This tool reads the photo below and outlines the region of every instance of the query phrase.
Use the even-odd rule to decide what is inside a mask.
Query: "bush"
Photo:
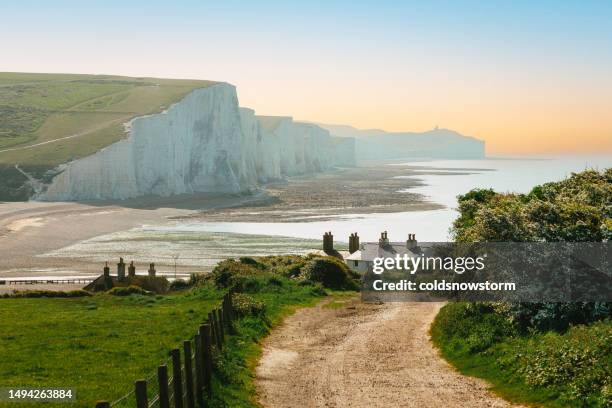
[[[521,332],[525,333],[532,328],[539,331],[547,331],[551,330],[559,332],[565,332],[571,325],[586,324],[612,317],[612,302],[560,302],[558,303],[516,303],[500,305],[497,313],[505,315],[511,322],[515,323]]]
[[[314,258],[306,264],[306,266],[302,269],[301,278],[312,282],[321,283],[324,287],[337,290],[359,290],[359,285],[356,279],[357,278],[344,262],[332,257],[323,257],[319,258]]]
[[[306,263],[307,259],[305,257],[296,255],[287,255],[283,256],[270,256],[259,258],[261,264],[265,265],[270,272],[290,278],[297,278],[300,274],[302,269]]]
[[[232,293],[232,301],[233,309],[235,314],[241,317],[252,316],[262,316],[265,312],[265,302],[255,300],[254,298],[248,295],[241,293]]]
[[[610,391],[612,375],[612,324],[608,322],[601,322],[588,326],[573,327],[564,335],[550,333],[534,337],[530,342],[530,347],[526,348],[522,354],[520,371],[523,375],[527,384],[537,387],[548,386],[560,386],[567,387],[567,391],[563,393],[563,398],[578,403],[582,406],[612,406],[612,395]]]
[[[503,384],[502,389],[512,383],[509,387],[519,387],[526,396],[532,391],[536,401],[544,395],[562,406],[597,407],[608,407],[612,401],[611,385],[612,373],[612,321],[602,321],[586,326],[582,325],[571,327],[563,334],[552,331],[542,333],[532,329],[521,335],[509,316],[513,316],[512,306],[505,303],[449,303],[441,309],[432,326],[431,332],[434,342],[441,348],[444,355],[460,367],[467,368],[470,374],[482,375],[487,379]],[[531,315],[536,315],[543,310],[539,304],[532,304]],[[524,304],[524,310],[528,310],[529,304]],[[562,310],[564,304],[559,304]]]
[[[251,277],[241,279],[235,288],[238,291],[248,293],[257,293],[261,290],[262,286],[261,282],[258,279]]]
[[[127,296],[135,294],[138,295],[152,295],[153,293],[142,288],[138,286],[131,285],[126,287],[116,287],[111,289],[107,293],[114,296]]]
[[[262,271],[260,269],[256,268],[249,264],[248,264],[229,259],[219,263],[214,269],[211,275],[218,289],[233,288],[236,290],[242,291],[246,279],[249,278],[262,275]]]
[[[198,287],[205,283],[206,282],[210,281],[211,277],[211,274],[205,273],[191,273],[190,277],[188,282],[190,286],[194,287]]]
[[[176,279],[170,283],[170,290],[183,290],[188,288],[191,287],[191,283],[181,279]]]
[[[81,289],[76,290],[66,291],[37,290],[33,290],[15,291],[12,293],[3,295],[4,298],[40,298],[44,297],[49,298],[66,298],[85,297],[92,296],[92,293]]]
[[[240,263],[247,265],[253,266],[260,269],[264,269],[265,267],[266,266],[259,262],[255,259],[251,257],[240,257],[239,259]]]
[[[513,324],[507,319],[496,313],[493,304],[477,302],[475,303],[451,303],[442,308],[436,318],[432,328],[432,334],[444,344],[454,350],[463,350],[469,353],[474,353],[486,350],[495,343],[505,338],[516,334],[516,330]]]

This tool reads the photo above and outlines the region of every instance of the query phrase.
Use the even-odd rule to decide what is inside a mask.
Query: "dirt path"
[[[257,386],[262,406],[271,408],[292,407],[508,407],[514,406],[490,393],[484,381],[460,375],[443,360],[431,344],[428,333],[430,324],[442,305],[438,303],[411,302],[377,305],[356,303],[348,308],[332,310],[321,306],[303,309],[287,319],[283,325],[272,333],[265,343],[263,356],[257,368]]]

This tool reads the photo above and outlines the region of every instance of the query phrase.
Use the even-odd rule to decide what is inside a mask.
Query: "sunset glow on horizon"
[[[363,2],[266,2],[260,3],[183,1],[178,4],[164,1],[100,2],[59,1],[55,2],[21,1],[0,5],[0,35],[7,40],[1,45],[0,71],[90,73],[218,80],[235,84],[241,105],[252,108],[259,114],[291,116],[298,120],[398,131],[425,131],[438,126],[487,141],[487,154],[612,153],[612,24],[612,2],[435,2],[429,3],[384,1],[370,4]]]

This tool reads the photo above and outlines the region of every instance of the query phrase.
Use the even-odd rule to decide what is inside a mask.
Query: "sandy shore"
[[[56,276],[93,272],[92,266],[75,259],[43,258],[38,255],[99,235],[130,228],[149,222],[158,222],[166,217],[182,213],[176,210],[138,210],[115,206],[97,206],[75,203],[50,203],[28,202],[26,203],[8,203],[0,204],[0,257],[3,261],[0,265],[0,277],[27,276],[35,276],[39,274],[50,274]],[[100,265],[94,272],[99,272]]]
[[[394,407],[436,408],[483,407],[516,407],[491,393],[485,381],[461,375],[440,357],[429,338],[429,327],[442,304],[421,302],[389,303],[378,305],[354,302],[350,307],[333,310],[321,306],[301,309],[289,318],[265,340],[263,354],[256,371],[256,384],[261,404],[266,408],[304,407],[371,408]]]

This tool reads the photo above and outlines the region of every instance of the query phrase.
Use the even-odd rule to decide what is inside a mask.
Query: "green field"
[[[338,261],[296,256],[261,258],[244,258],[239,261],[224,261],[208,276],[201,275],[193,287],[185,292],[165,295],[133,295],[120,297],[105,293],[79,298],[0,298],[0,387],[69,387],[75,389],[78,401],[70,406],[91,408],[97,400],[114,401],[131,391],[135,380],[154,376],[157,366],[168,361],[168,352],[174,348],[180,348],[184,340],[192,338],[200,324],[230,287],[244,300],[235,302],[236,313],[242,317],[235,321],[235,333],[228,338],[226,348],[214,358],[213,397],[207,404],[212,407],[255,407],[254,367],[261,352],[260,341],[283,317],[297,307],[312,304],[327,294],[333,294],[339,303],[355,293],[323,289],[309,265],[321,266],[321,262],[335,269]],[[21,402],[2,406],[25,407],[38,405]]]
[[[210,86],[215,82],[196,80],[181,80],[150,78],[138,78],[103,75],[48,74],[22,73],[0,73],[0,165],[43,166],[54,166],[72,159],[88,155],[124,137],[123,124],[134,117],[161,111],[182,98],[193,89]],[[67,137],[77,135],[76,137],[26,149],[24,147]]]
[[[166,360],[168,351],[180,345],[182,341],[193,336],[198,325],[218,301],[219,296],[213,292],[204,292],[196,294],[167,296],[162,297],[142,296],[117,297],[108,295],[71,299],[0,299],[0,347],[3,357],[0,363],[0,376],[3,387],[75,387],[79,403],[75,406],[92,406],[97,399],[114,400],[130,390],[134,380],[153,374],[158,364]]]

